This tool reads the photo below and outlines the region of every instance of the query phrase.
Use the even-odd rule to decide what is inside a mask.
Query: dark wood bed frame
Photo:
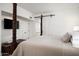
[[[16,27],[17,15],[17,4],[15,3],[13,3],[13,27],[12,36],[13,34],[12,39],[12,43],[6,43],[2,44],[2,50],[4,53],[5,49],[7,53],[12,54],[14,50],[15,50],[17,46],[20,42],[25,41],[21,39],[17,41],[16,38]],[[42,37],[43,33],[43,22],[42,21],[43,17],[54,16],[56,15],[51,15],[53,14],[49,15],[43,15],[35,17],[33,18],[40,18],[41,19],[40,26],[40,34]],[[6,46],[7,46],[7,47],[6,48]]]
[[[11,55],[17,46],[18,44],[16,38],[16,27],[17,15],[17,4],[15,3],[13,3],[13,25],[12,36],[13,34],[12,38],[12,42],[10,43],[2,43],[1,47],[1,51],[3,56]]]
[[[13,52],[16,48],[18,44],[16,38],[16,27],[17,15],[17,4],[15,3],[13,3],[13,27],[12,36],[13,34],[12,38],[12,42],[13,43],[7,44],[11,46],[7,47],[10,49],[7,49],[9,53],[10,54],[14,53]]]

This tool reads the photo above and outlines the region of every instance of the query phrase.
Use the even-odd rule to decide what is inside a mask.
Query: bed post
[[[40,35],[41,37],[43,33],[43,29],[42,24],[43,26],[42,21],[43,15],[41,15],[41,19],[40,26]]]
[[[40,18],[41,19],[40,24],[40,36],[44,35],[43,34],[43,17],[47,17],[51,16],[49,17],[56,16],[54,14],[46,15],[42,15],[41,13],[41,16],[33,17],[36,18]]]
[[[16,26],[17,14],[17,4],[15,3],[13,3],[13,39],[12,37],[13,41],[11,42],[16,43]]]

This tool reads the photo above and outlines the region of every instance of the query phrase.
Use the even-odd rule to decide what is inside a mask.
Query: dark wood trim
[[[13,43],[16,43],[16,27],[17,15],[17,4],[15,3],[13,3]]]

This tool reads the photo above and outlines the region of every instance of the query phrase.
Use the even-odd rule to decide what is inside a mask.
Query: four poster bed
[[[16,13],[17,8],[17,4],[15,3],[13,3],[13,40],[12,44],[13,46],[11,47],[15,48],[13,50],[12,56],[68,56],[66,55],[70,56],[68,55],[75,56],[73,55],[77,56],[78,55],[79,57],[79,49],[78,48],[74,48],[72,45],[72,43],[68,42],[70,43],[65,43],[61,41],[61,37],[59,37],[52,35],[54,36],[50,36],[42,35],[43,30],[42,32],[42,17],[51,16],[55,16],[53,15],[47,15],[45,16],[41,15],[40,19],[41,17],[41,31],[40,36],[30,38],[26,41],[21,42],[17,47],[16,36],[16,22],[17,18],[16,20],[17,16],[16,15],[17,11]],[[38,18],[40,17],[36,17],[34,18]]]

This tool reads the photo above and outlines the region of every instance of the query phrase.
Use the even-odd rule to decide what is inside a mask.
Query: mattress
[[[26,41],[23,42],[18,45],[18,46],[13,53],[12,56],[79,56],[79,48],[74,48],[71,43],[66,43],[62,42],[60,38],[55,36],[50,36],[52,37],[48,36],[36,36],[38,37],[31,38]]]

